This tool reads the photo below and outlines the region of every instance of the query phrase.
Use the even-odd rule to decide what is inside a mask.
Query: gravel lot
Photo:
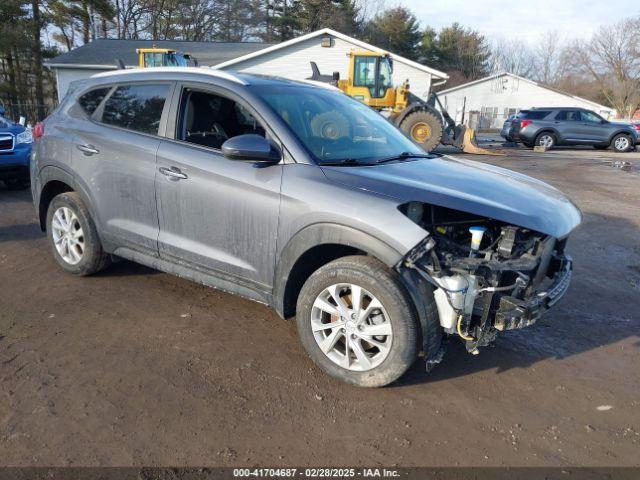
[[[507,157],[473,157],[546,180],[570,195],[584,212],[584,224],[573,234],[569,250],[576,262],[574,281],[566,298],[535,327],[503,335],[495,346],[472,358],[456,343],[447,352],[443,364],[427,375],[420,361],[398,385],[378,390],[357,389],[331,380],[314,367],[298,343],[293,323],[282,321],[266,307],[124,261],[93,278],[74,278],[58,268],[36,223],[29,193],[0,190],[0,465],[156,465],[171,466],[290,465],[417,466],[428,465],[640,465],[640,355],[640,153],[620,155],[587,149],[557,150],[543,154],[511,149]],[[613,168],[608,163],[621,159],[633,162],[631,173]]]

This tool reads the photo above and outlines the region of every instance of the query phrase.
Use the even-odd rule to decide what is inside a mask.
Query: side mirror
[[[231,138],[223,143],[221,149],[224,156],[232,160],[269,164],[278,163],[281,159],[281,152],[275,147],[265,138],[256,134],[246,134]]]

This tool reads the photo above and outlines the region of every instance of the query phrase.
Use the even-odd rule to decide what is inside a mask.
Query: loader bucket
[[[507,154],[499,151],[482,148],[477,145],[475,138],[475,130],[466,127],[462,127],[462,130],[455,140],[454,146],[461,149],[464,153],[485,155],[504,156]]]

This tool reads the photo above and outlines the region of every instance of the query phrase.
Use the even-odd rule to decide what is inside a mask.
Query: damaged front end
[[[399,208],[404,214],[427,231],[428,235],[406,255],[396,268],[409,288],[412,296],[417,301],[425,342],[424,349],[428,368],[441,359],[443,352],[440,342],[428,342],[423,330],[432,328],[433,318],[428,318],[429,308],[425,300],[432,291],[440,327],[449,335],[456,335],[463,339],[469,352],[477,355],[479,347],[489,344],[500,331],[526,327],[536,322],[541,314],[557,302],[568,289],[572,271],[572,259],[564,253],[566,238],[560,239],[525,228],[492,219],[445,208],[410,201]]]

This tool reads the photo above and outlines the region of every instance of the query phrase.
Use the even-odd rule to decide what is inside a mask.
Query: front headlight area
[[[551,255],[555,248],[555,239],[530,230],[488,218],[450,209],[416,202],[400,205],[399,210],[429,234],[404,257],[401,267],[414,270],[423,280],[432,284],[441,327],[448,334],[459,336],[466,342],[467,349],[472,353],[478,353],[478,347],[489,344],[495,337],[498,331],[526,326],[522,324],[510,325],[496,317],[502,295],[523,300],[535,294],[535,290],[546,279]]]
[[[24,131],[16,135],[16,144],[29,144],[33,143],[33,135],[31,129],[30,130],[29,128]]]

